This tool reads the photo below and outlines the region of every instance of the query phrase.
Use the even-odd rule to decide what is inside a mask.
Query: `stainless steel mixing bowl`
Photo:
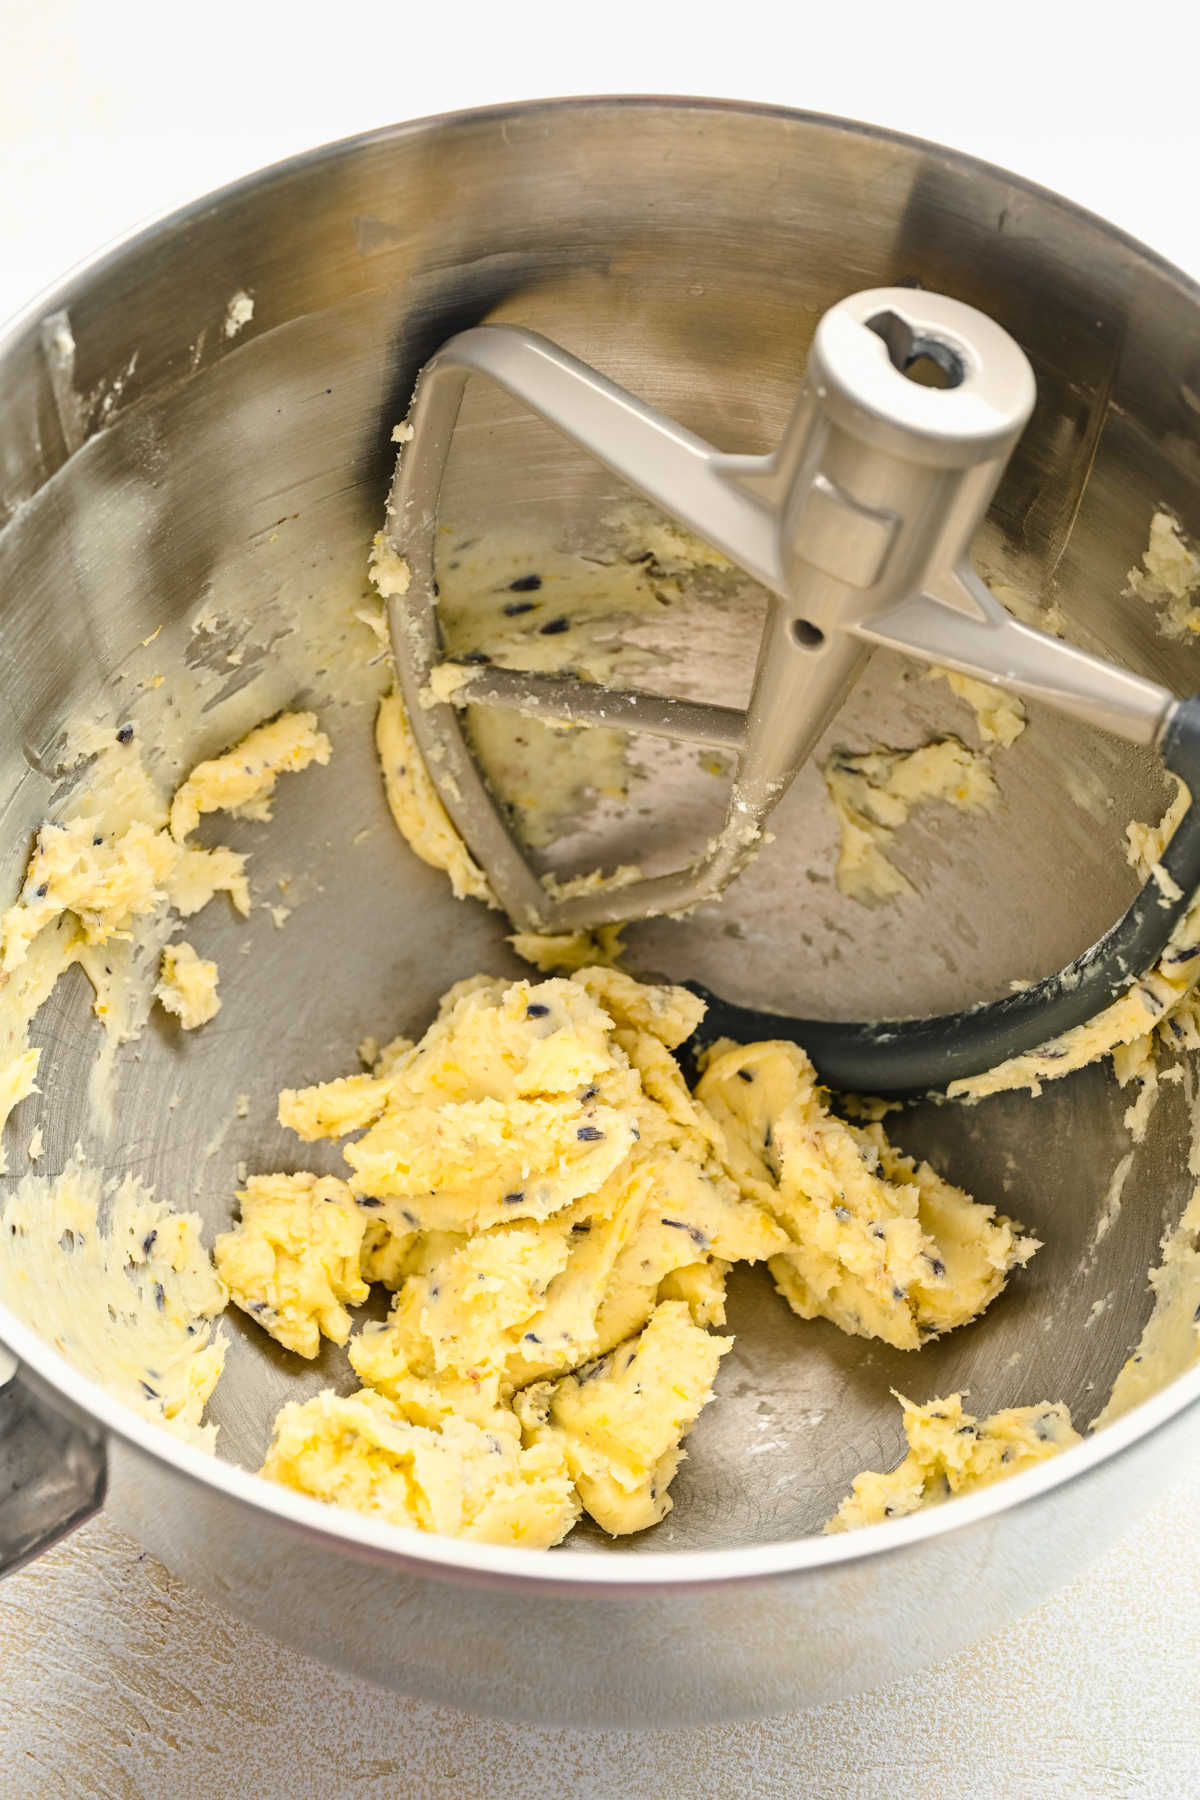
[[[152,708],[135,683],[165,671],[159,709],[189,688],[196,615],[215,609],[244,622],[249,658],[275,705],[325,693],[269,645],[299,598],[356,593],[389,478],[389,434],[423,358],[453,329],[487,317],[542,329],[729,450],[759,451],[780,431],[817,315],[846,291],[913,280],[981,306],[1021,341],[1036,367],[1040,401],[978,548],[985,571],[1015,587],[1033,615],[1056,602],[1072,635],[1186,692],[1200,685],[1200,656],[1157,635],[1151,608],[1121,595],[1160,501],[1199,525],[1197,289],[1107,225],[1016,179],[935,147],[828,119],[703,101],[599,100],[529,105],[419,122],[318,150],[177,213],[92,263],[16,321],[0,345],[0,673],[4,875],[12,887],[51,793],[64,722],[82,709]],[[1104,1186],[1128,1146],[1112,1076],[1095,1067],[1029,1097],[907,1114],[895,1135],[1038,1232],[1046,1247],[984,1319],[911,1357],[791,1317],[761,1272],[741,1271],[731,1298],[737,1344],[697,1430],[664,1527],[615,1546],[582,1532],[554,1554],[481,1548],[383,1528],[261,1483],[253,1474],[280,1400],[349,1378],[340,1352],[303,1367],[235,1315],[228,1371],[214,1399],[222,1459],[210,1460],[123,1411],[10,1316],[0,1326],[21,1370],[0,1393],[0,1533],[9,1559],[30,1554],[98,1502],[182,1576],[282,1640],[396,1689],[503,1714],[591,1722],[662,1723],[786,1709],[879,1684],[963,1646],[1052,1591],[1113,1540],[1200,1436],[1200,1372],[1187,1375],[1115,1427],[1009,1484],[858,1536],[813,1536],[860,1467],[887,1465],[901,1442],[893,1385],[920,1398],[964,1386],[976,1410],[1052,1397],[1091,1419],[1149,1312],[1146,1269],[1189,1192],[1187,1095],[1165,1091],[1108,1235],[1095,1242]],[[462,903],[404,848],[385,817],[364,709],[332,706],[335,760],[282,790],[275,828],[246,836],[260,895],[289,876],[302,902],[280,932],[260,909],[248,927],[205,915],[190,935],[227,970],[221,1018],[186,1044],[157,1027],[125,1051],[117,1135],[105,1144],[89,1126],[85,1077],[96,1044],[83,982],[62,984],[39,1027],[47,1052],[45,1169],[59,1167],[75,1141],[221,1228],[230,1219],[235,1162],[284,1167],[296,1148],[272,1122],[277,1088],[349,1069],[362,1031],[419,1030],[448,983],[481,968],[517,971],[496,916]],[[997,765],[1007,807],[991,819],[914,819],[901,854],[920,896],[870,915],[841,900],[831,882],[832,826],[815,769],[796,784],[761,860],[718,907],[634,934],[642,966],[698,976],[738,999],[854,1014],[949,1006],[1056,967],[1119,913],[1134,885],[1121,853],[1124,822],[1162,810],[1162,781],[1124,747],[1042,715]],[[610,479],[491,396],[474,396],[464,416],[447,506],[456,528],[584,529],[617,497]],[[751,591],[685,597],[661,633],[670,682],[725,698],[745,676],[757,598]],[[962,718],[946,691],[879,656],[829,736],[837,744],[908,743]],[[639,790],[656,815],[584,820],[572,850],[670,839],[700,819],[696,770],[653,766]],[[221,324],[236,289],[254,296],[254,319],[233,337]],[[195,750],[223,742],[219,710]]]

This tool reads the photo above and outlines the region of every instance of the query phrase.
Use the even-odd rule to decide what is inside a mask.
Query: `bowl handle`
[[[4,1348],[0,1349],[0,1575],[9,1573],[37,1555],[100,1509],[106,1492],[107,1466],[102,1433],[62,1406],[39,1382],[36,1386]]]

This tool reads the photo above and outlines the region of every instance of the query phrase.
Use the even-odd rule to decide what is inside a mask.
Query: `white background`
[[[604,92],[694,93],[766,101],[867,120],[947,143],[1004,164],[1101,212],[1200,275],[1200,73],[1195,5],[1067,0],[952,0],[827,0],[733,0],[680,4],[649,0],[490,0],[331,0],[309,7],[236,0],[182,6],[159,0],[0,0],[0,131],[4,157],[0,204],[0,317],[94,247],[141,220],[277,158],[341,135],[420,114],[517,98]]]
[[[79,258],[146,218],[286,154],[397,118],[515,98],[594,92],[697,93],[774,102],[864,119],[939,140],[1007,165],[1096,209],[1200,276],[1200,38],[1192,7],[1006,3],[785,4],[543,4],[342,0],[305,10],[256,2],[172,8],[169,0],[0,0],[0,316],[7,315]],[[0,1795],[3,1800],[221,1795],[411,1800],[419,1796],[802,1796],[878,1800],[909,1794],[975,1800],[1189,1799],[1200,1792],[1200,1468],[1192,1467],[1125,1544],[1063,1598],[981,1648],[884,1693],[796,1719],[676,1736],[592,1738],[484,1725],[335,1678],[224,1621],[103,1526],[91,1527],[0,1592]]]

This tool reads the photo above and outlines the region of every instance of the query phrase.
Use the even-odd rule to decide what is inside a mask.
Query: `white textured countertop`
[[[1200,116],[1182,86],[1200,48],[1194,6],[1155,4],[1110,31],[1099,13],[1013,0],[999,13],[936,1],[903,16],[875,0],[828,11],[745,0],[736,9],[611,0],[597,15],[542,0],[425,10],[368,0],[310,16],[254,0],[221,10],[171,9],[143,0],[6,0],[0,76],[0,317],[8,314],[70,264],[143,219],[284,154],[401,117],[525,96],[593,92],[707,93],[790,104],[894,126],[990,157],[1102,212],[1192,272],[1200,274],[1200,218],[1191,185],[1200,160]],[[1091,1574],[1019,1625],[946,1664],[877,1694],[796,1717],[688,1733],[594,1735],[501,1725],[390,1697],[285,1651],[211,1607],[104,1523],[93,1523],[0,1589],[0,1800],[188,1800],[252,1794],[260,1800],[421,1800],[425,1796],[655,1800],[796,1795],[871,1800],[914,1794],[969,1800],[1191,1800],[1200,1790],[1200,1461]]]
[[[331,1800],[771,1800],[1139,1800],[1194,1800],[1200,1789],[1200,1562],[1196,1544],[1200,1459],[1092,1573],[1015,1626],[938,1667],[868,1696],[758,1723],[660,1733],[553,1731],[489,1721],[390,1695],[287,1651],[208,1604],[101,1520],[6,1582],[0,1601],[0,1793],[4,1800]]]

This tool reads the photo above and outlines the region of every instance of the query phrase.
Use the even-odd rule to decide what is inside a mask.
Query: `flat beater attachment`
[[[918,290],[885,288],[858,293],[831,307],[817,326],[798,399],[778,448],[764,456],[726,455],[534,332],[487,324],[451,338],[428,363],[419,378],[389,503],[385,539],[412,572],[408,590],[389,600],[390,625],[404,701],[418,744],[446,810],[513,922],[523,930],[560,931],[687,909],[719,893],[743,868],[762,839],[764,825],[835,713],[875,644],[1030,696],[1136,743],[1158,743],[1175,703],[1169,691],[1013,619],[969,563],[969,546],[1036,400],[1032,369],[1018,345],[990,319],[964,303]],[[442,659],[433,558],[439,492],[465,385],[474,374],[489,378],[750,574],[771,596],[746,711],[599,685],[575,677],[483,666],[448,699],[430,703],[430,677]],[[467,704],[509,708],[545,720],[614,727],[717,747],[734,755],[735,767],[723,827],[695,863],[677,871],[568,897],[552,897],[498,808],[465,737],[459,708]]]

